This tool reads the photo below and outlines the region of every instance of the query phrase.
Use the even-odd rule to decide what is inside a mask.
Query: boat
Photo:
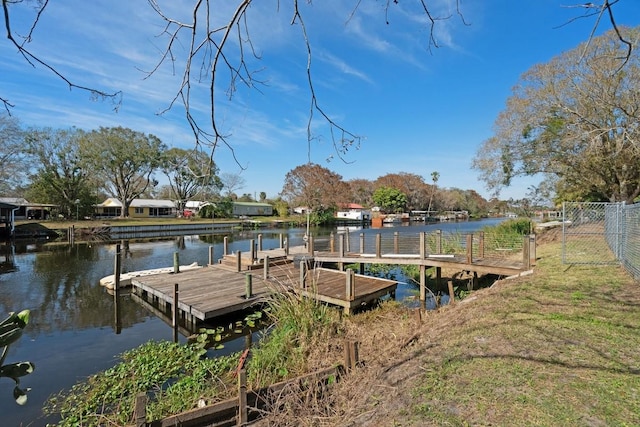
[[[391,214],[392,215],[388,215],[383,219],[383,223],[386,224],[394,224],[401,223],[402,221],[401,217]]]
[[[122,273],[120,275],[120,288],[131,286],[132,282],[132,279],[146,276],[170,273],[174,272],[174,267],[163,267],[165,268],[160,268]],[[115,275],[104,276],[99,282],[101,286],[103,286],[109,290],[113,290],[115,287]],[[184,271],[202,268],[197,262],[187,265],[179,265],[179,271]]]

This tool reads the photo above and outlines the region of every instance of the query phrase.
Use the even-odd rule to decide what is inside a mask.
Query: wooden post
[[[280,233],[279,238],[279,248],[284,248],[284,237],[282,233]]]
[[[176,344],[178,341],[179,315],[179,287],[178,283],[174,283],[173,306],[173,314],[172,318],[173,336],[173,340]]]
[[[335,252],[335,244],[334,239],[335,237],[333,232],[330,233],[329,242],[329,250],[331,253]]]
[[[467,234],[466,239],[466,256],[467,264],[472,264],[473,260],[473,234]]]
[[[426,233],[424,232],[420,232],[419,237],[419,243],[420,247],[419,249],[420,259],[422,260],[426,259],[426,252],[427,254],[426,247]]]
[[[114,262],[114,290],[118,291],[120,287],[121,264],[121,245],[118,243],[116,246],[116,252]]]
[[[358,365],[359,361],[359,344],[357,341],[345,340],[344,348],[345,352],[345,361],[344,363],[346,371],[349,372],[353,370]]]
[[[242,260],[242,255],[241,251],[237,251],[236,254],[236,268],[237,272],[240,272],[242,268],[241,262]]]
[[[436,271],[435,286],[438,290],[439,289],[441,282],[441,275],[442,271],[441,267],[436,267]]]
[[[355,297],[355,273],[352,269],[348,269],[347,268],[345,278],[346,276],[346,300],[349,301],[353,301]]]
[[[238,389],[239,403],[237,425],[240,426],[246,426],[248,422],[247,394],[247,380],[246,373],[245,369],[241,369],[238,376]]]
[[[361,233],[360,236],[360,252],[361,254],[364,253],[365,249],[365,237],[364,233]]]
[[[252,264],[255,262],[256,258],[255,239],[251,239],[250,242],[250,254],[249,258],[250,260],[250,264]]]
[[[210,247],[209,245],[209,250],[208,263],[209,265],[213,265],[214,261],[214,247],[212,244]]]
[[[174,273],[178,273],[180,272],[179,263],[179,252],[174,252],[173,257],[173,271]]]
[[[146,427],[146,407],[147,397],[146,393],[140,393],[136,394],[134,408],[134,413],[133,418],[135,427]]]
[[[535,265],[536,263],[537,256],[536,251],[536,235],[534,234],[530,234],[529,237],[529,257],[530,261],[529,265],[530,267]]]
[[[478,257],[482,259],[484,258],[484,248],[485,250],[484,244],[485,246],[484,237],[484,232],[482,231],[480,231],[478,235],[479,239],[478,244]]]
[[[263,249],[263,236],[262,234],[258,234],[258,246],[257,250],[260,251],[264,250]]]
[[[348,228],[345,234],[346,250],[346,252],[350,252],[351,251],[350,242],[350,234],[348,230]]]
[[[436,248],[436,254],[442,254],[442,231],[440,230],[436,230],[436,240],[435,244]]]
[[[345,238],[344,234],[339,234],[339,257],[342,258],[345,256]]]
[[[252,296],[252,276],[249,272],[245,273],[245,298],[249,300]]]
[[[225,236],[223,240],[223,254],[224,256],[228,255],[228,236]]]
[[[307,265],[305,261],[301,260],[299,265],[300,277],[300,286],[302,289],[306,289],[306,275]]]
[[[289,254],[289,242],[288,238],[286,238],[284,239],[284,243],[285,255],[288,256]]]
[[[313,235],[309,235],[308,238],[308,253],[311,255],[315,254],[314,253],[314,240]]]
[[[398,254],[399,252],[399,232],[395,231],[393,236],[394,242],[394,254]]]
[[[269,268],[270,260],[268,255],[267,254],[264,258],[264,263],[263,276],[264,280],[267,280],[269,276]]]
[[[468,287],[468,290],[471,291],[475,289],[478,289],[478,274],[475,270],[473,273],[473,276]]]
[[[529,240],[529,236],[524,236],[523,241],[523,264],[524,268],[528,270],[531,266],[530,261],[530,256],[529,251],[530,247]]]
[[[448,282],[448,289],[450,300],[449,304],[453,304],[455,302],[454,299],[454,292],[453,283],[450,279]]]
[[[376,234],[376,256],[377,258],[381,258],[381,255],[382,237],[380,233]]]
[[[424,265],[420,265],[420,298],[421,306],[425,305],[426,299],[426,266]]]

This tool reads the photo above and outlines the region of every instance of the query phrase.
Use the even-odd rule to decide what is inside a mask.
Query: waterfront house
[[[15,197],[0,197],[0,203],[10,204],[18,208],[13,211],[14,220],[21,220],[30,219],[39,220],[46,220],[50,218],[51,214],[51,209],[58,206],[54,204],[32,203],[23,198]]]
[[[176,216],[177,210],[174,201],[170,200],[154,199],[133,199],[128,210],[129,217],[134,218],[171,218]],[[95,216],[99,218],[120,217],[122,209],[122,204],[117,198],[108,198],[103,202],[95,206]]]
[[[267,203],[255,202],[233,202],[232,212],[233,216],[237,217],[248,216],[273,216],[273,206]]]
[[[371,211],[358,204],[354,203],[348,203],[340,206],[340,210],[336,212],[335,216],[337,221],[354,221],[367,222],[371,220],[372,216]]]

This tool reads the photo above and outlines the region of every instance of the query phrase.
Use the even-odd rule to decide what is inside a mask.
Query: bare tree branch
[[[37,16],[28,34],[24,39],[23,43],[19,43],[16,39],[10,23],[9,5],[11,0],[2,0],[3,13],[4,13],[5,28],[7,39],[16,47],[18,51],[29,64],[35,68],[38,64],[44,67],[54,74],[66,83],[70,89],[76,88],[90,93],[94,97],[114,100],[115,105],[114,109],[117,111],[121,103],[122,93],[121,91],[111,93],[86,86],[77,84],[68,79],[65,75],[33,53],[29,50],[25,48],[25,44],[30,42],[32,34],[42,13],[43,13],[48,4],[48,0],[41,2],[39,6]],[[6,99],[1,99],[6,109],[12,106]]]
[[[580,8],[585,9],[585,13],[583,15],[573,18],[561,26],[567,25],[579,19],[596,17],[595,22],[589,35],[588,40],[584,47],[582,58],[585,56],[590,46],[590,44],[601,22],[603,15],[607,14],[611,23],[612,27],[616,33],[620,42],[627,46],[627,52],[625,56],[621,58],[623,61],[618,70],[619,71],[630,59],[633,47],[632,43],[626,39],[622,35],[614,17],[612,6],[619,2],[619,0],[605,0],[600,4],[590,2],[564,7],[571,8]]]

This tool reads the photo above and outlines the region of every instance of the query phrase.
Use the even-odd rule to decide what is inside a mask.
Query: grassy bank
[[[345,402],[359,409],[344,413],[336,425],[417,426],[431,425],[554,426],[578,425],[587,426],[640,426],[640,287],[621,268],[562,265],[560,243],[552,242],[538,247],[539,260],[534,275],[500,282],[489,289],[478,291],[466,301],[431,314],[417,327],[407,330],[396,329],[398,313],[372,313],[353,334],[364,336],[362,353],[367,369],[342,383]]]

